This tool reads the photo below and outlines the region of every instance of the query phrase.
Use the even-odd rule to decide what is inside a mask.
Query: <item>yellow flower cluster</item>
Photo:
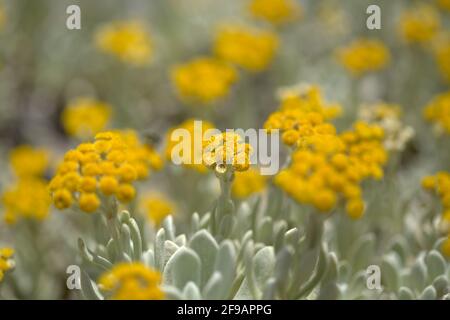
[[[188,119],[179,125],[169,130],[166,140],[167,140],[165,151],[166,159],[173,162],[182,163],[185,167],[196,170],[201,173],[205,173],[209,170],[202,164],[202,157],[203,145],[206,140],[203,134],[208,130],[214,129],[213,124],[207,121],[198,121],[202,125],[197,127],[195,125],[195,119]],[[172,138],[172,134],[178,129],[186,130],[188,134],[189,139],[188,143],[190,147],[190,156],[184,155],[182,150],[178,155],[175,151],[177,146],[182,142]]]
[[[65,130],[68,135],[84,139],[92,137],[97,133],[104,130],[110,120],[111,114],[111,106],[105,103],[89,98],[79,98],[69,103],[69,104],[64,110],[61,117],[62,123]]]
[[[425,119],[436,124],[437,128],[441,133],[443,131],[450,135],[450,90],[433,98],[431,102],[425,107],[424,111],[424,115]]]
[[[42,176],[45,172],[49,164],[49,155],[47,150],[40,148],[34,148],[29,145],[20,145],[12,150],[9,155],[9,161],[15,175],[20,178],[23,177],[29,178],[30,177],[38,177]]]
[[[219,174],[225,174],[226,172],[245,171],[249,169],[250,165],[251,146],[243,140],[241,136],[233,132],[224,132],[224,133],[213,135],[203,144],[203,161],[204,165]]]
[[[2,195],[2,203],[4,207],[4,219],[7,224],[14,224],[20,219],[34,219],[41,221],[48,217],[51,200],[47,187],[47,183],[45,180],[38,178],[22,178],[15,184],[6,189]]]
[[[129,130],[127,131],[110,131],[97,134],[93,143],[82,143],[75,149],[67,152],[62,163],[59,167],[55,176],[51,181],[49,186],[54,204],[58,209],[70,208],[76,201],[81,210],[88,213],[95,212],[99,207],[101,203],[99,195],[114,196],[120,201],[125,203],[134,199],[136,192],[132,182],[146,178],[149,174],[150,169],[156,170],[161,168],[162,164],[160,157],[152,147],[141,143],[135,131]]]
[[[164,299],[164,294],[159,287],[161,279],[160,273],[152,269],[139,262],[133,263],[120,263],[116,265],[110,270],[101,275],[98,281],[99,288],[107,295],[107,298],[115,300],[160,300]]]
[[[170,201],[165,197],[161,195],[155,194],[151,194],[147,196],[142,200],[142,206],[145,213],[149,220],[157,226],[163,221],[165,217],[169,215],[174,213],[174,206],[171,201]]]
[[[282,135],[282,139],[285,144],[289,146],[298,146],[302,144],[306,138],[318,134],[335,134],[335,128],[326,121],[337,117],[341,111],[341,107],[336,104],[329,104],[323,101],[319,88],[316,86],[305,86],[297,90],[292,90],[283,94],[281,105],[278,110],[270,115],[264,125],[264,128],[270,132],[275,129],[279,129]]]
[[[384,43],[378,40],[362,38],[355,40],[345,47],[337,49],[337,55],[338,59],[343,66],[351,73],[356,76],[360,76],[372,71],[378,71],[387,65],[390,60],[390,53],[388,48],[384,44]]]
[[[237,65],[247,70],[254,72],[258,72],[264,70],[273,59],[278,46],[278,39],[276,34],[272,32],[249,28],[237,25],[227,25],[222,28],[217,35],[215,40],[214,51],[216,55],[224,60]]]
[[[186,63],[174,67],[171,74],[173,82],[181,99],[188,102],[206,104],[211,103],[220,98],[222,98],[228,94],[233,84],[237,79],[238,75],[236,71],[232,66],[225,62],[215,58],[201,57]]]
[[[5,272],[6,272],[14,268],[14,262],[12,258],[14,253],[14,250],[10,248],[6,247],[2,248],[0,248],[0,282],[3,280]]]
[[[427,190],[431,191],[439,196],[443,208],[442,219],[445,223],[450,223],[450,173],[446,172],[438,172],[436,175],[424,177],[422,181],[422,187]],[[442,251],[448,256],[450,256],[450,234],[442,246]]]
[[[137,21],[118,21],[103,26],[97,31],[95,40],[98,48],[107,53],[109,53],[115,56],[124,62],[132,65],[139,66],[148,64],[151,60],[152,52],[152,43],[150,35],[143,24]]]
[[[364,179],[371,178],[380,179],[383,175],[382,165],[387,161],[387,155],[382,145],[383,131],[380,126],[372,126],[362,122],[356,122],[352,130],[336,135],[331,133],[326,135],[320,134],[311,136],[306,140],[307,144],[297,149],[292,155],[292,162],[290,167],[281,171],[275,178],[274,182],[298,202],[311,205],[322,212],[329,212],[338,206],[339,202],[345,201],[346,214],[355,219],[361,217],[364,211],[364,204],[360,184]]]
[[[450,11],[450,0],[436,0],[439,7],[445,10]]]
[[[439,29],[440,25],[440,18],[438,13],[432,5],[426,4],[421,4],[404,12],[401,17],[400,24],[400,31],[402,36],[406,42],[411,43],[425,44],[431,40],[435,36]]]
[[[361,120],[381,126],[385,133],[383,143],[387,151],[402,151],[414,135],[415,133],[413,128],[402,123],[401,116],[402,111],[399,105],[379,102],[375,104],[363,106],[358,113]]]
[[[261,192],[265,189],[267,185],[267,181],[266,177],[261,175],[258,169],[250,168],[249,170],[241,172],[236,172],[233,182],[231,191],[233,196],[239,199],[244,199],[249,197],[254,194]]]
[[[300,5],[294,0],[252,0],[249,6],[249,10],[253,17],[266,21],[275,25],[281,25],[295,20],[300,17],[302,13],[302,9]]]

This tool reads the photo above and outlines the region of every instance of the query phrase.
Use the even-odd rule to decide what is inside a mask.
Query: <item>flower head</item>
[[[98,281],[99,288],[109,299],[120,300],[161,300],[164,298],[164,294],[159,287],[161,277],[159,273],[139,262],[133,263],[121,263],[117,264],[110,270],[101,275]]]
[[[387,47],[379,40],[367,39],[357,39],[347,46],[337,50],[337,56],[340,63],[351,73],[356,76],[360,76],[366,73],[379,70],[385,67],[388,63],[390,59],[390,53]]]
[[[164,196],[159,194],[149,194],[142,199],[142,206],[145,213],[149,220],[157,226],[163,221],[165,217],[169,215],[174,213],[174,207],[173,203]]]
[[[48,168],[49,160],[49,156],[48,151],[42,148],[35,148],[29,145],[20,145],[12,150],[9,155],[9,161],[15,175],[20,178],[25,177],[39,177],[43,175]]]
[[[22,178],[16,183],[6,188],[6,190],[2,193],[1,200],[4,207],[4,219],[6,223],[13,224],[22,219],[34,219],[40,221],[48,217],[51,199],[48,193],[47,184],[45,180],[38,178]]]
[[[439,15],[435,8],[431,5],[423,3],[402,13],[400,24],[400,29],[402,37],[409,43],[413,43],[424,44],[430,41],[435,36],[439,29],[440,25],[440,20]]]
[[[281,25],[295,20],[302,16],[302,9],[300,5],[294,0],[252,0],[249,6],[249,10],[253,17],[266,21],[275,25]]]
[[[249,170],[241,172],[236,172],[234,178],[231,191],[234,197],[241,199],[247,198],[254,194],[261,192],[266,188],[267,182],[266,177],[261,175],[258,169],[250,168]]]
[[[0,282],[2,281],[6,272],[9,271],[14,268],[15,264],[13,259],[14,251],[12,248],[4,247],[0,249]]]
[[[203,144],[203,162],[205,166],[215,171],[217,174],[222,175],[227,172],[242,171],[248,170],[250,166],[250,162],[251,146],[242,139],[240,135],[233,132],[224,132],[224,133],[213,135]]]
[[[153,49],[150,35],[143,24],[137,21],[117,21],[104,25],[97,31],[95,39],[97,47],[103,51],[112,54],[124,62],[132,65],[139,66],[148,64],[151,60],[152,52]]]
[[[181,99],[188,102],[207,104],[215,101],[226,96],[230,91],[231,87],[236,80],[238,75],[235,69],[227,63],[215,58],[201,57],[184,64],[178,65],[174,67],[171,74],[173,83]]]
[[[97,133],[104,130],[110,120],[111,114],[111,106],[105,103],[89,98],[78,98],[70,103],[64,110],[61,118],[64,128],[68,135],[84,139],[92,137]]]
[[[267,68],[268,64],[272,61],[278,46],[278,39],[275,33],[256,29],[248,28],[236,25],[228,25],[219,30],[215,41],[214,50],[217,56],[227,61],[250,71],[256,72],[261,71]]]
[[[134,198],[136,193],[133,183],[144,179],[148,176],[151,169],[155,170],[159,169],[160,161],[155,161],[160,158],[152,147],[141,143],[136,133],[130,129],[125,131],[110,131],[97,134],[93,143],[81,143],[77,148],[66,153],[64,160],[59,167],[55,176],[51,181],[49,185],[54,205],[59,209],[65,209],[77,203],[81,210],[89,213],[97,210],[101,204],[100,196],[114,196],[120,201],[125,203],[130,201]]]
[[[438,132],[444,132],[450,135],[450,90],[433,98],[424,109],[424,116],[426,120],[431,122],[435,124]]]

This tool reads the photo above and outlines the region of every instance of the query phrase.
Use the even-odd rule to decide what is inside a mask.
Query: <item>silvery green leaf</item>
[[[346,283],[350,281],[351,273],[351,267],[347,261],[339,261],[338,264],[338,282]]]
[[[276,294],[278,285],[277,286],[277,281],[275,278],[271,278],[267,280],[267,281],[265,289],[263,293],[262,299],[265,300],[273,300],[276,298]]]
[[[201,217],[200,222],[199,228],[207,228],[209,224],[211,217],[211,212],[208,212],[206,213]]]
[[[449,283],[447,277],[444,275],[442,275],[433,280],[433,285],[436,290],[437,296],[438,297],[442,297],[447,294],[449,293]]]
[[[192,234],[198,231],[200,227],[200,218],[198,213],[196,212],[195,211],[192,215],[191,219],[191,223],[190,228],[191,226],[191,232]]]
[[[163,280],[165,284],[173,285],[178,288],[183,288],[190,281],[194,282],[196,285],[200,285],[201,273],[201,264],[200,259],[196,253],[191,249],[186,247],[182,247],[174,253],[171,257],[167,263],[164,269],[163,276]]]
[[[261,222],[256,232],[257,236],[257,241],[263,243],[268,244],[272,242],[272,237],[273,227],[272,218],[270,217],[264,217]]]
[[[293,246],[294,247],[296,246],[299,240],[300,236],[299,232],[297,228],[292,228],[285,233],[284,238],[284,244]]]
[[[231,214],[224,214],[220,222],[219,230],[219,234],[224,238],[228,238],[231,234],[236,223],[236,220],[233,214],[229,213]]]
[[[100,293],[97,286],[90,278],[85,271],[82,270],[81,275],[80,273],[81,292],[85,300],[102,300],[104,299],[102,295]]]
[[[169,240],[166,240],[164,243],[164,247],[162,259],[162,269],[164,269],[171,256],[180,248],[175,243]]]
[[[116,247],[114,241],[115,240],[111,238],[108,242],[106,247],[108,254],[108,256],[111,261],[115,261],[117,260],[116,253]]]
[[[385,287],[395,292],[400,285],[400,269],[401,269],[398,255],[396,252],[392,252],[385,256],[382,261],[381,268],[381,272],[382,282]]]
[[[290,284],[289,296],[295,296],[298,291],[312,276],[316,268],[319,256],[319,247],[310,249],[299,256],[299,260],[294,262],[293,267],[293,279],[291,285]]]
[[[399,290],[398,295],[398,299],[401,300],[412,300],[414,299],[414,295],[411,289],[410,289],[406,287],[401,287]]]
[[[266,282],[273,272],[275,265],[275,256],[273,247],[267,246],[258,251],[253,258],[253,267],[255,279],[259,290],[262,291]]]
[[[217,254],[215,263],[214,270],[220,272],[221,276],[223,277],[223,281],[224,291],[228,293],[230,291],[233,281],[235,277],[236,267],[236,253],[233,244],[230,240],[226,240],[221,243]]]
[[[446,237],[442,237],[440,238],[434,243],[433,248],[434,250],[439,251],[440,251],[443,243],[446,239]]]
[[[188,282],[186,286],[185,286],[182,294],[183,294],[184,299],[191,300],[201,300],[202,298],[200,291],[196,284],[192,282]]]
[[[358,271],[363,269],[365,270],[370,264],[371,259],[374,255],[375,249],[375,237],[371,234],[367,234],[358,239],[351,248],[350,259],[354,271]]]
[[[200,259],[202,268],[201,273],[201,282],[200,287],[202,288],[206,283],[211,276],[212,275],[216,259],[216,257],[219,247],[217,243],[210,233],[203,229],[194,234],[189,243],[189,247],[195,251]]]
[[[170,215],[163,220],[163,228],[164,228],[167,239],[168,240],[175,241],[175,226],[173,221],[173,217]]]
[[[419,297],[418,298],[418,299],[423,300],[435,300],[437,296],[437,293],[434,287],[430,285],[431,286],[426,287]]]
[[[418,259],[413,265],[410,271],[409,276],[409,281],[410,287],[419,291],[420,291],[425,287],[427,276],[427,268],[425,264],[422,259]]]
[[[133,251],[131,241],[131,232],[129,226],[125,224],[123,224],[120,226],[120,230],[121,236],[120,238],[122,242],[122,247],[125,253],[129,256],[133,256]]]
[[[131,234],[131,238],[133,245],[133,256],[134,260],[138,260],[141,258],[142,252],[142,239],[140,231],[137,223],[135,219],[131,218],[130,218],[127,223],[130,229]]]
[[[391,250],[397,253],[399,258],[401,259],[401,263],[405,263],[407,258],[409,254],[409,248],[404,237],[400,236],[396,237],[391,245]]]
[[[142,259],[145,265],[155,268],[155,263],[154,254],[152,250],[146,250],[142,255]]]
[[[361,293],[367,286],[367,280],[366,282],[367,277],[366,272],[365,270],[361,270],[354,275],[349,285],[349,293],[347,294],[349,299],[355,299],[359,297],[360,297]]]
[[[277,254],[276,258],[276,262],[274,274],[274,278],[276,281],[275,285],[278,287],[281,292],[285,292],[289,284],[290,277],[289,276],[289,271],[292,264],[292,261],[295,253],[292,247],[286,246]]]
[[[164,285],[161,286],[161,290],[164,292],[165,296],[166,299],[171,300],[183,300],[184,298],[182,293],[178,288],[164,284]]]
[[[284,242],[284,238],[287,228],[287,222],[283,220],[275,222],[274,225],[274,239],[273,243],[275,250],[276,251],[277,251],[282,248]]]
[[[162,228],[157,231],[154,244],[154,246],[155,266],[161,271],[163,270],[164,258],[163,260],[164,248],[164,243],[166,239],[165,232],[166,231]]]
[[[322,281],[325,283],[330,282],[335,282],[337,281],[338,273],[338,262],[336,254],[332,252],[328,254],[329,259],[328,260],[328,267],[325,275]]]
[[[331,281],[326,283],[322,286],[321,286],[319,294],[317,298],[319,300],[337,300],[340,294],[340,290],[335,282]]]
[[[213,300],[224,299],[227,297],[227,292],[224,285],[224,280],[222,276],[219,272],[214,272],[204,287],[203,292],[204,298]]]
[[[182,234],[178,236],[175,240],[175,242],[179,247],[184,246],[186,245],[187,241],[186,235],[184,234]]]
[[[431,250],[433,251],[429,252],[425,259],[426,264],[428,268],[428,273],[429,279],[427,280],[431,281],[437,277],[445,273],[446,271],[446,262],[445,260],[439,252],[435,250]]]

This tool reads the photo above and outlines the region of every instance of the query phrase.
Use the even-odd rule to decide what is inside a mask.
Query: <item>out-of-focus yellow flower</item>
[[[440,17],[434,6],[423,3],[404,12],[401,17],[400,24],[400,31],[403,38],[406,42],[411,43],[425,44],[431,40],[438,32],[440,25]]]
[[[203,165],[202,156],[203,145],[206,140],[204,134],[207,130],[214,129],[214,125],[207,121],[200,121],[193,119],[188,119],[179,125],[169,130],[166,138],[167,142],[165,152],[166,159],[173,162],[180,163],[187,168],[193,169],[201,173],[205,173],[209,170]],[[175,148],[183,141],[179,141],[172,138],[172,136],[178,129],[186,130],[189,141],[184,141],[190,146],[190,157],[188,157],[184,154],[175,154]]]
[[[248,170],[250,166],[250,157],[252,150],[250,145],[244,141],[240,135],[233,132],[225,132],[223,133],[214,135],[204,142],[203,151],[203,162],[205,166],[215,171],[216,173],[221,175],[227,172],[242,171]]]
[[[440,72],[445,80],[450,83],[450,34],[445,34],[436,39],[434,48],[433,53]]]
[[[79,98],[69,103],[69,104],[64,110],[61,117],[62,123],[66,132],[71,136],[86,139],[92,137],[97,133],[104,130],[110,120],[111,114],[111,106],[105,103],[89,98]]]
[[[450,0],[436,0],[437,3],[439,7],[445,10],[450,11]]]
[[[155,166],[155,157],[159,157],[155,150],[149,145],[142,144],[136,132],[129,130],[104,132],[97,134],[93,143],[82,143],[75,149],[68,151],[64,158],[49,186],[54,205],[59,209],[65,209],[77,202],[81,210],[88,213],[97,211],[101,204],[99,195],[114,196],[121,202],[130,202],[135,196],[136,192],[133,183],[138,180],[144,180],[149,174],[150,170],[159,170],[161,161],[157,161]]]
[[[13,259],[14,251],[12,248],[4,247],[0,249],[0,282],[2,281],[6,272],[9,271],[14,268],[15,264],[14,260]]]
[[[153,193],[146,196],[142,199],[142,207],[147,217],[155,226],[159,226],[166,216],[174,213],[175,207],[172,202],[162,195],[158,194],[153,194]]]
[[[233,196],[240,199],[244,199],[256,193],[262,192],[266,188],[267,182],[266,177],[260,174],[258,169],[250,168],[249,170],[241,172],[236,172],[233,182],[232,187],[232,192]]]
[[[444,132],[450,135],[450,90],[433,98],[424,109],[424,115],[425,119],[435,124],[438,133]]]
[[[361,217],[364,211],[364,203],[360,184],[364,179],[371,178],[380,179],[383,175],[382,167],[388,158],[382,144],[383,132],[381,127],[367,124],[363,122],[356,122],[353,129],[338,135],[334,133],[312,135],[305,138],[305,143],[298,145],[297,149],[292,155],[291,165],[275,176],[274,183],[299,203],[313,205],[319,212],[331,212],[341,201],[346,203],[345,208],[348,216],[354,219]]]
[[[214,50],[217,56],[227,61],[250,71],[255,72],[261,71],[267,68],[268,64],[272,61],[278,46],[278,39],[276,34],[272,32],[245,27],[237,25],[228,25],[221,28],[218,33],[215,41]]]
[[[321,95],[320,90],[317,86],[302,85],[302,86],[282,91],[282,100],[281,105],[278,110],[272,113],[265,122],[264,128],[269,131],[276,129],[281,131],[283,141],[286,145],[296,147],[303,143],[307,138],[317,134],[335,134],[335,128],[326,121],[337,117],[341,112],[341,107],[336,104],[329,104],[324,101]]]
[[[107,299],[120,300],[160,300],[164,299],[164,294],[159,287],[161,279],[160,273],[145,265],[139,262],[135,262],[133,263],[121,263],[117,264],[110,270],[102,274],[99,279],[98,282],[99,287],[105,295]]]
[[[401,118],[401,107],[398,105],[379,102],[374,104],[362,106],[359,111],[359,118],[364,121],[381,126],[385,133],[383,143],[387,151],[403,151],[407,143],[411,140],[415,133],[413,128],[402,123]]]
[[[360,76],[372,71],[377,71],[385,67],[390,62],[390,53],[388,48],[381,41],[372,39],[359,39],[355,40],[347,46],[337,50],[337,56],[340,63],[351,73],[356,76]]]
[[[6,223],[13,224],[22,219],[32,219],[41,221],[48,217],[51,200],[47,187],[47,181],[37,178],[22,178],[16,183],[6,188],[1,198],[4,209],[4,219]]]
[[[207,104],[215,101],[226,96],[230,91],[231,87],[238,77],[236,70],[229,64],[216,58],[200,57],[184,64],[175,66],[172,70],[171,75],[173,83],[181,99],[187,102]]]
[[[291,22],[301,17],[302,13],[302,9],[300,5],[294,0],[251,0],[249,7],[250,12],[253,17],[266,21],[275,25],[281,25],[286,23]]]
[[[147,65],[151,60],[153,47],[150,35],[143,24],[137,21],[117,21],[104,25],[97,31],[95,39],[97,47],[103,51],[112,54],[124,62],[137,66]]]
[[[49,162],[49,155],[47,150],[40,148],[35,148],[29,145],[22,145],[15,148],[10,152],[9,157],[10,164],[16,176],[20,178],[25,177],[39,177],[43,175],[48,166]]]

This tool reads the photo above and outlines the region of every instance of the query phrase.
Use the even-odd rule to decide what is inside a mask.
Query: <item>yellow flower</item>
[[[424,116],[426,120],[435,124],[437,129],[441,132],[446,132],[444,133],[450,134],[450,91],[449,91],[436,96],[432,99],[424,109]]]
[[[172,81],[181,99],[187,102],[207,104],[215,101],[226,96],[230,91],[231,87],[238,77],[236,70],[227,63],[215,58],[201,57],[184,64],[178,65],[173,68],[171,72]]]
[[[203,151],[203,164],[207,167],[219,174],[224,174],[231,169],[231,172],[238,171],[245,171],[249,169],[250,163],[251,146],[242,139],[241,136],[233,132],[225,132],[223,133],[214,135],[204,142]]]
[[[232,193],[234,197],[242,199],[247,198],[252,195],[256,193],[262,192],[266,187],[267,181],[266,177],[261,175],[258,169],[250,168],[249,170],[241,172],[236,172],[233,182],[232,187]]]
[[[14,254],[14,250],[12,248],[4,247],[5,248],[0,248],[0,282],[2,281],[6,272],[9,271],[14,268],[15,264],[14,260],[12,258]]]
[[[150,194],[143,198],[142,202],[142,206],[149,220],[153,222],[157,227],[163,221],[165,217],[169,215],[174,213],[174,207],[173,203],[163,196],[158,194]]]
[[[22,219],[28,219],[43,220],[48,217],[51,199],[48,193],[47,182],[39,178],[24,178],[7,188],[3,193],[1,198],[4,209],[4,219],[6,223],[13,224]]]
[[[438,66],[439,70],[443,77],[447,82],[450,82],[450,34],[446,34],[436,40],[436,44],[434,50],[433,49],[435,59]]]
[[[48,151],[44,149],[40,148],[35,148],[31,146],[27,145],[22,145],[15,148],[10,152],[9,157],[9,161],[12,168],[16,176],[20,178],[23,177],[38,177],[42,176],[45,172],[48,166],[49,162],[49,158]]]
[[[199,125],[195,126],[196,120],[194,119],[188,119],[178,126],[173,128],[168,132],[166,140],[167,140],[165,152],[166,158],[167,160],[179,163],[181,162],[185,167],[196,170],[201,173],[207,172],[209,170],[202,164],[202,155],[203,145],[206,139],[203,135],[207,130],[214,129],[213,124],[207,121],[197,121]],[[175,155],[176,147],[181,142],[171,138],[172,134],[179,129],[186,130],[188,134],[190,150],[190,158],[183,154]]]
[[[93,143],[82,143],[75,149],[67,152],[54,177],[50,182],[49,187],[52,196],[53,202],[58,209],[65,209],[77,202],[81,210],[89,213],[97,211],[100,206],[100,195],[115,196],[120,202],[129,202],[135,197],[136,191],[132,183],[146,178],[151,170],[160,170],[160,161],[154,162],[159,156],[151,146],[142,144],[136,132],[129,130],[124,131],[116,131],[102,132],[97,134]]]
[[[278,46],[278,39],[276,33],[235,25],[228,25],[221,28],[216,37],[214,47],[214,51],[217,56],[229,62],[237,65],[252,72],[258,72],[267,68],[268,64],[272,61]]]
[[[381,41],[372,39],[365,39],[364,38],[355,40],[347,46],[337,50],[337,57],[340,63],[350,72],[355,76],[360,76],[366,73],[379,70],[385,67],[389,63],[390,57],[390,53],[388,48]]]
[[[275,25],[281,25],[293,21],[298,18],[302,16],[302,9],[298,3],[294,0],[252,0],[249,7],[250,12],[255,18],[267,21]]]
[[[105,129],[111,117],[111,106],[105,103],[89,98],[79,98],[69,103],[62,113],[61,120],[64,128],[68,135],[84,139],[92,137],[97,133]]]
[[[402,36],[406,42],[411,43],[425,44],[431,40],[435,36],[439,29],[440,25],[440,20],[439,15],[435,8],[431,5],[423,3],[403,12],[400,22],[400,31]]]
[[[99,49],[107,53],[114,55],[122,61],[131,65],[140,66],[148,64],[151,60],[153,48],[151,38],[144,25],[137,21],[116,21],[103,26],[97,31],[95,39],[96,44]]]
[[[436,0],[437,3],[439,7],[445,10],[450,11],[450,0]]]
[[[160,300],[164,299],[164,294],[159,287],[161,279],[160,273],[152,269],[139,262],[132,263],[121,263],[117,264],[110,270],[102,274],[99,279],[98,282],[99,287],[108,299],[121,300]]]

